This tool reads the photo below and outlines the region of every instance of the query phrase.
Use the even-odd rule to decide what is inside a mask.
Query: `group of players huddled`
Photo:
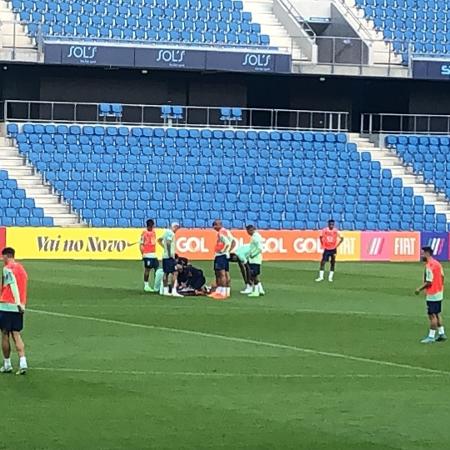
[[[180,297],[198,295],[207,295],[216,300],[224,300],[230,297],[231,291],[230,262],[238,263],[245,286],[241,293],[253,297],[258,297],[265,294],[260,278],[263,255],[263,240],[254,225],[247,225],[246,230],[249,236],[249,243],[240,246],[229,230],[224,227],[219,219],[215,220],[212,226],[217,234],[214,264],[215,280],[209,287],[206,283],[206,279],[202,270],[193,266],[186,258],[180,257],[176,254],[176,234],[180,227],[179,223],[173,222],[160,238],[156,238],[155,224],[154,220],[150,219],[146,222],[147,228],[141,233],[140,248],[144,264],[144,291],[165,296]],[[162,269],[156,254],[157,250],[157,245],[162,246]],[[154,270],[154,285],[150,286],[150,274]]]

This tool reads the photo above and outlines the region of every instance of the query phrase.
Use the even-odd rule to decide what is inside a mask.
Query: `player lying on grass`
[[[425,344],[443,341],[447,340],[441,316],[443,296],[444,286],[444,275],[442,266],[438,261],[433,258],[433,251],[431,247],[422,247],[422,260],[425,264],[424,283],[414,291],[418,295],[425,290],[426,294],[427,310],[430,323],[429,335],[420,341]]]
[[[154,288],[150,287],[149,280],[150,274],[153,269],[156,277],[156,272],[159,266],[159,262],[156,256],[156,233],[154,229],[155,224],[152,219],[148,219],[146,223],[147,228],[142,233],[140,243],[140,248],[144,265],[144,292],[154,292]]]
[[[163,248],[163,257],[162,262],[164,274],[163,281],[163,291],[162,295],[167,296],[182,297],[177,291],[177,278],[175,254],[176,250],[176,232],[179,230],[180,226],[177,222],[174,222],[169,229],[165,230],[163,236],[157,241]]]
[[[204,287],[206,283],[206,279],[205,278],[202,270],[195,267],[191,265],[185,265],[177,264],[176,268],[178,275],[178,292],[184,296],[205,295]]]
[[[316,282],[320,282],[324,280],[324,271],[326,262],[330,261],[330,271],[328,281],[333,282],[336,260],[337,249],[342,243],[344,239],[340,234],[338,230],[335,226],[335,221],[331,218],[328,222],[328,226],[321,231],[320,237],[320,241],[323,249],[323,253],[320,265],[319,277],[316,280]]]
[[[0,370],[1,373],[12,373],[10,337],[12,337],[19,357],[19,370],[17,374],[21,375],[26,373],[27,369],[27,361],[25,355],[25,347],[21,336],[21,332],[23,328],[23,319],[25,308],[27,301],[27,287],[28,277],[26,272],[22,265],[15,261],[15,250],[11,248],[5,248],[2,252],[2,256],[4,264],[0,302],[0,327],[2,334],[2,350],[4,358],[4,362]]]

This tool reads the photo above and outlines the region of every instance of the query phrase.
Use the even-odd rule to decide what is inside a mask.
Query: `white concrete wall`
[[[331,14],[331,10],[330,6],[332,2],[329,0],[291,0],[291,3],[296,6],[296,7],[305,19],[308,19],[312,17],[326,18],[330,18]]]

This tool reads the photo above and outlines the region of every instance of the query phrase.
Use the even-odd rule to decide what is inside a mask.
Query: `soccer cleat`
[[[329,278],[328,280],[331,284],[333,281],[333,279]]]
[[[180,298],[184,297],[184,296],[180,294],[176,291],[172,292],[171,296],[174,297],[178,297],[178,298],[182,297]]]
[[[429,336],[426,337],[420,341],[423,344],[429,344],[434,343],[436,342],[435,338],[433,338]]]
[[[222,294],[218,293],[219,292],[215,292],[207,296],[215,300],[226,300],[227,297]]]
[[[252,288],[251,287],[247,287],[243,290],[239,292],[242,294],[250,294],[252,292]]]
[[[446,335],[444,334],[439,334],[437,338],[436,337],[436,342],[443,342],[447,340],[448,339]]]
[[[16,373],[16,375],[24,375],[26,374],[28,369],[26,368],[20,368]]]
[[[2,366],[0,369],[0,373],[12,373],[13,370],[12,367],[8,367]]]
[[[260,296],[264,296],[265,294],[265,292],[263,288],[261,286],[259,289],[259,294]]]
[[[320,282],[324,281],[324,278],[322,277],[317,277],[319,278],[315,279],[316,282]]]
[[[144,288],[144,292],[150,293],[154,293],[155,292],[154,289],[149,286],[145,286]]]
[[[255,297],[259,297],[260,295],[260,293],[256,291],[251,292],[249,295],[248,293],[248,297],[255,298]]]

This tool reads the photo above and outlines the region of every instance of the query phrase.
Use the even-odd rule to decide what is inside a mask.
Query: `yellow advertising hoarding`
[[[343,242],[339,248],[338,251],[337,259],[341,261],[361,261],[361,232],[357,231],[342,231],[341,233],[344,238]]]
[[[108,260],[112,259],[123,260],[136,260],[141,258],[139,246],[142,229],[133,229],[81,228],[18,228],[14,227],[7,230],[7,244],[15,249],[19,259],[66,259],[89,260]],[[157,230],[158,237],[162,234],[162,230]]]

